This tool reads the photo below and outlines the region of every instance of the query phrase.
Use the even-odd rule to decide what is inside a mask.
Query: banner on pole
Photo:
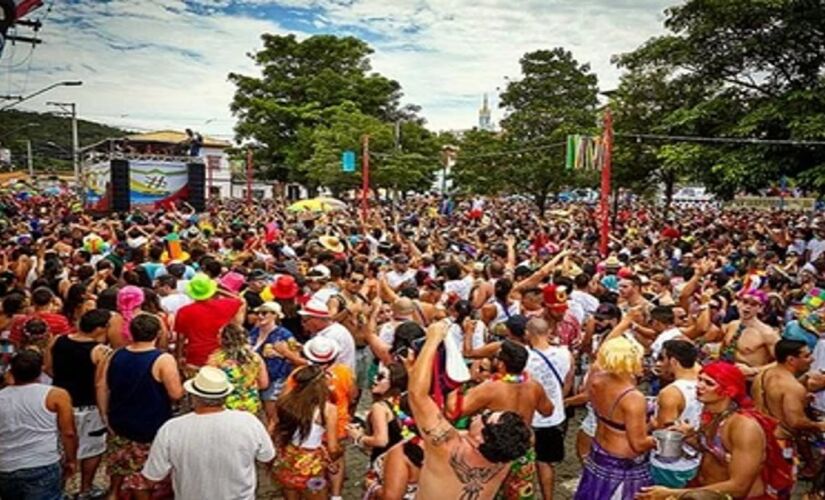
[[[590,170],[601,171],[604,165],[605,150],[603,137],[599,136],[568,135],[565,166],[567,170]]]
[[[355,165],[356,159],[354,151],[344,151],[342,155],[342,171],[346,173],[351,173],[355,172]]]

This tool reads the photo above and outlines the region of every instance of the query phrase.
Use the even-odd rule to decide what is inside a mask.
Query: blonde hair
[[[642,365],[644,351],[641,345],[637,341],[621,336],[609,340],[602,345],[598,353],[597,362],[602,369],[608,372],[618,375],[637,375],[642,373],[643,369],[643,363]]]

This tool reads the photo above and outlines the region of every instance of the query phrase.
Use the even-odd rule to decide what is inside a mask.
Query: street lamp
[[[57,87],[64,86],[79,86],[83,85],[83,81],[61,81],[48,86],[24,97],[18,97],[16,101],[1,108],[0,107],[0,111],[10,109],[16,106],[22,102],[26,101],[51,90]]]

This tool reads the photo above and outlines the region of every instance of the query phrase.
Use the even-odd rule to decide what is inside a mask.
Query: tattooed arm
[[[447,322],[441,321],[431,324],[427,330],[426,340],[412,368],[409,385],[409,401],[417,427],[419,428],[426,443],[437,446],[442,444],[455,434],[455,430],[449,422],[445,419],[440,410],[429,394],[432,381],[432,367],[437,349],[445,337],[447,330]]]

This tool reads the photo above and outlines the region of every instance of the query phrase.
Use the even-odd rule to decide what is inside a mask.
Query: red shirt
[[[48,334],[53,335],[63,335],[71,333],[73,329],[67,318],[62,314],[47,312],[36,312],[30,315],[17,315],[10,326],[9,340],[15,345],[19,347],[26,336],[24,333],[24,327],[29,320],[36,319],[40,319],[44,321],[48,328]]]
[[[219,347],[219,338],[220,330],[231,321],[238,311],[242,303],[239,299],[220,297],[192,303],[181,308],[175,317],[175,325],[174,329],[180,337],[188,340],[185,346],[184,356],[187,364],[198,366],[206,365],[209,355]]]

